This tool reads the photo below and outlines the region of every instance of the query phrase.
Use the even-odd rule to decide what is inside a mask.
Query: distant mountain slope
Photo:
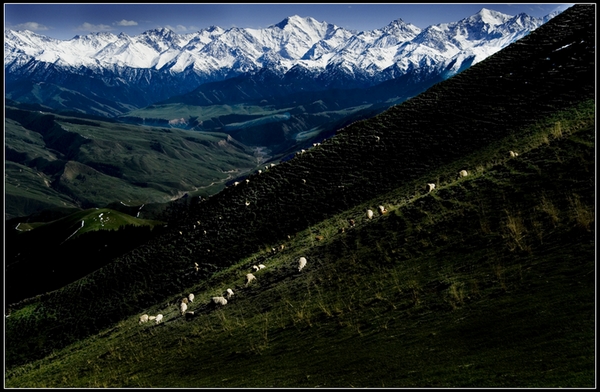
[[[7,365],[11,367],[48,354],[53,349],[78,340],[146,309],[169,300],[194,285],[207,280],[250,255],[278,245],[324,220],[351,210],[353,218],[365,204],[385,197],[391,190],[409,199],[423,195],[425,183],[430,182],[443,186],[453,183],[464,165],[475,171],[509,159],[508,150],[521,151],[525,173],[532,169],[526,160],[531,138],[538,136],[535,146],[543,145],[546,134],[537,134],[541,123],[546,122],[542,128],[559,134],[563,122],[571,129],[584,129],[588,131],[580,144],[585,148],[584,159],[572,158],[579,164],[577,184],[589,206],[593,191],[593,172],[590,168],[591,134],[595,93],[595,6],[579,5],[567,10],[519,41],[454,77],[436,85],[424,93],[373,118],[350,125],[322,144],[289,161],[250,176],[249,182],[230,187],[205,201],[194,199],[174,213],[178,223],[167,232],[82,279],[59,290],[12,307],[23,315],[35,312],[35,319],[20,316],[7,318]],[[511,171],[497,169],[497,181],[510,181]],[[418,222],[409,219],[409,223],[419,232]],[[556,181],[568,179],[567,170]],[[50,331],[42,327],[51,322],[54,328]],[[520,191],[530,191],[525,182]],[[198,271],[194,271],[194,261],[200,265]],[[534,167],[545,165],[542,158]]]
[[[197,192],[206,196],[223,188],[226,181],[254,169],[260,160],[251,149],[223,133],[201,133],[182,130],[129,125],[92,119],[85,119],[37,111],[19,109],[8,106],[5,110],[5,195],[6,201],[5,218],[24,216],[52,207],[73,207],[84,208],[104,206],[115,201],[133,205],[170,201],[190,192]],[[197,187],[206,183],[206,193]]]
[[[5,51],[6,97],[22,102],[40,103],[59,109],[68,109],[112,116],[187,92],[206,82],[218,81],[267,69],[295,82],[298,74],[309,74],[316,84],[293,86],[296,93],[303,89],[364,88],[426,68],[428,74],[448,77],[494,53],[540,26],[554,14],[542,19],[524,15],[511,16],[483,8],[479,13],[457,22],[430,26],[423,30],[399,19],[382,28],[371,31],[354,32],[308,17],[291,16],[277,24],[262,29],[213,27],[191,34],[179,35],[167,29],[150,30],[133,37],[123,34],[95,33],[63,41],[24,31],[5,30]]]

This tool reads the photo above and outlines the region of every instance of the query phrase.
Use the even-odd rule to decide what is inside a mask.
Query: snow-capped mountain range
[[[215,26],[190,34],[178,34],[168,29],[149,30],[136,36],[106,33],[93,33],[66,40],[55,39],[28,31],[5,30],[4,58],[7,87],[21,82],[47,83],[76,91],[89,97],[89,89],[101,86],[107,89],[126,86],[134,98],[117,99],[124,103],[121,112],[190,91],[202,84],[268,69],[282,76],[301,73],[320,80],[322,89],[332,84],[350,87],[366,87],[399,77],[417,69],[435,73],[443,73],[448,77],[484,59],[527,34],[556,15],[551,14],[541,19],[523,14],[512,16],[484,8],[476,14],[457,22],[433,25],[423,29],[399,19],[380,29],[359,32],[348,30],[326,22],[320,22],[310,17],[291,16],[276,24],[260,29],[234,27],[226,30]],[[115,92],[107,93],[95,91],[97,97],[114,99]],[[82,77],[95,80],[81,83]]]

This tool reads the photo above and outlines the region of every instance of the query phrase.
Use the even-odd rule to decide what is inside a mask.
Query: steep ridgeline
[[[25,31],[5,30],[5,47],[6,97],[20,102],[43,103],[56,109],[71,110],[108,116],[119,115],[190,91],[204,83],[219,81],[242,75],[250,76],[265,68],[279,76],[269,89],[278,89],[280,85],[288,85],[293,92],[324,90],[335,88],[364,88],[427,68],[427,76],[450,76],[494,53],[540,26],[556,14],[537,19],[524,14],[512,16],[483,8],[479,13],[456,22],[430,26],[423,30],[399,19],[380,29],[356,32],[308,17],[291,16],[277,24],[261,29],[235,27],[227,30],[214,26],[196,33],[179,35],[168,29],[150,30],[133,37],[124,34],[94,33],[63,41]]]
[[[105,267],[62,289],[15,306],[36,309],[36,320],[27,324],[7,319],[7,363],[12,366],[20,361],[17,353],[26,351],[41,356],[58,347],[95,332],[208,278],[253,252],[274,246],[309,226],[394,189],[405,189],[408,195],[421,192],[426,182],[439,182],[456,176],[456,171],[422,181],[438,169],[499,140],[513,136],[516,144],[522,130],[558,112],[595,97],[595,14],[593,5],[575,5],[524,38],[458,75],[433,87],[424,93],[373,118],[353,124],[339,131],[336,136],[284,163],[269,168],[202,202],[195,199],[180,207],[178,225],[162,236],[126,254]],[[49,333],[46,327],[51,318],[54,327]],[[194,262],[199,263],[199,271],[194,271]]]

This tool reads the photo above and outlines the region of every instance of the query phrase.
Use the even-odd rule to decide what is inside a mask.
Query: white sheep
[[[252,274],[250,273],[246,275],[246,285],[247,287],[249,283],[256,279],[256,277]]]
[[[468,176],[468,172],[465,170],[461,170],[459,173],[460,178],[461,177],[465,177]]]
[[[158,317],[156,316],[149,316],[148,318],[149,322],[150,320],[154,320]]]
[[[182,299],[182,303],[188,304],[188,302],[189,302],[187,297],[185,297]]]
[[[378,211],[380,215],[382,215],[386,213],[387,213],[387,211],[383,205],[379,205],[381,206],[378,206]]]
[[[250,205],[250,202],[249,201],[245,201],[245,205],[248,206]]]
[[[509,151],[510,158],[511,157],[516,157],[520,155],[518,153],[513,151]]]
[[[212,297],[212,302],[214,306],[219,305],[223,306],[227,304],[227,299],[221,296],[217,297]]]
[[[429,183],[426,185],[426,189],[428,193],[434,190],[435,188],[435,184],[431,183]]]
[[[199,266],[197,262],[194,262],[195,266],[195,271],[198,272],[199,270]]]
[[[240,184],[240,183],[236,181],[236,183],[235,181],[233,185],[236,186]]]
[[[141,316],[139,320],[139,324],[141,324],[147,322],[149,320],[149,316],[146,314],[145,314]]]
[[[229,288],[225,291],[227,292],[226,297],[228,299],[230,299],[234,294],[233,290]]]
[[[252,268],[256,271],[260,270],[261,269],[265,268],[267,267],[263,264],[259,264],[257,267],[257,265],[253,265]]]
[[[373,211],[370,209],[368,209],[366,213],[367,214],[367,218],[370,219],[374,218],[373,217]]]
[[[158,324],[161,322],[162,322],[163,316],[162,314],[158,314],[155,319],[157,325]]]
[[[193,293],[190,293],[188,296],[188,298],[189,302],[193,302],[193,301],[195,297]]]
[[[180,305],[181,314],[184,315],[185,311],[186,313],[187,308],[187,304],[184,302],[183,301]]]
[[[307,263],[307,259],[304,257],[300,257],[298,262],[299,264],[298,272],[299,270],[299,272],[305,267]]]

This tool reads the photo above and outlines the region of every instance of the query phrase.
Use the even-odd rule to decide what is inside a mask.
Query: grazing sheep
[[[306,179],[302,179],[303,184],[306,184]]]
[[[426,185],[426,189],[428,193],[434,190],[435,188],[435,184],[431,183],[429,183]]]
[[[343,233],[345,232],[345,228],[343,227],[342,227],[338,229],[338,233]]]
[[[380,215],[382,215],[386,213],[387,213],[387,211],[384,206],[380,205],[379,207],[378,205],[378,211]]]
[[[376,140],[376,142],[379,142],[380,141],[380,137],[378,136],[374,136]]]
[[[189,298],[185,297],[182,299],[182,303],[188,304],[188,299]]]
[[[513,151],[509,151],[510,157],[516,157],[520,155],[518,153]]]
[[[180,305],[181,314],[184,315],[187,309],[187,304],[184,302],[183,301]]]
[[[236,186],[240,184],[240,183],[236,181],[236,183],[235,181],[233,185]]]
[[[245,205],[248,206],[250,205],[250,202],[249,201],[245,201]]]
[[[283,244],[281,244],[279,248],[281,252],[282,251],[285,249],[285,245]]]
[[[219,305],[223,306],[227,304],[227,299],[221,296],[217,297],[212,297],[212,304],[216,306]]]
[[[468,172],[465,170],[461,170],[459,173],[459,177],[464,177],[468,176]]]
[[[193,300],[195,297],[193,293],[190,293],[188,296],[188,298],[189,302],[193,302]]]
[[[227,292],[226,297],[226,299],[230,299],[234,294],[233,290],[229,288],[225,291]]]
[[[248,179],[245,180],[246,184],[247,184],[251,181]]]
[[[248,286],[248,284],[252,281],[256,279],[256,277],[252,274],[250,273],[246,275],[246,286]]]
[[[374,218],[373,217],[373,211],[369,209],[368,209],[366,213],[367,214],[367,218],[370,219]]]
[[[324,236],[320,235],[318,235],[314,238],[318,241],[322,241],[324,238]]]
[[[195,311],[189,311],[185,313],[185,318],[186,320],[190,320],[194,318],[196,316],[194,312]]]
[[[252,268],[255,270],[253,271],[258,271],[260,269],[257,265],[253,265]]]
[[[304,257],[300,257],[298,263],[299,263],[299,267],[298,271],[300,272],[306,265],[307,263],[307,259]]]
[[[199,270],[199,266],[197,262],[193,263],[195,264],[195,271],[198,272]]]
[[[350,219],[348,220],[350,227],[354,227],[355,225],[355,221],[354,219]]]
[[[262,172],[262,170],[258,170],[258,172],[256,173],[261,174]]]
[[[158,317],[156,316],[149,316],[148,318],[149,322],[150,320],[154,320]]]
[[[147,322],[148,322],[149,318],[150,317],[146,314],[145,314],[141,316],[139,320],[139,324],[141,324]]]
[[[163,315],[162,314],[158,314],[155,319],[157,325],[158,324],[161,322],[162,322],[163,318]]]

